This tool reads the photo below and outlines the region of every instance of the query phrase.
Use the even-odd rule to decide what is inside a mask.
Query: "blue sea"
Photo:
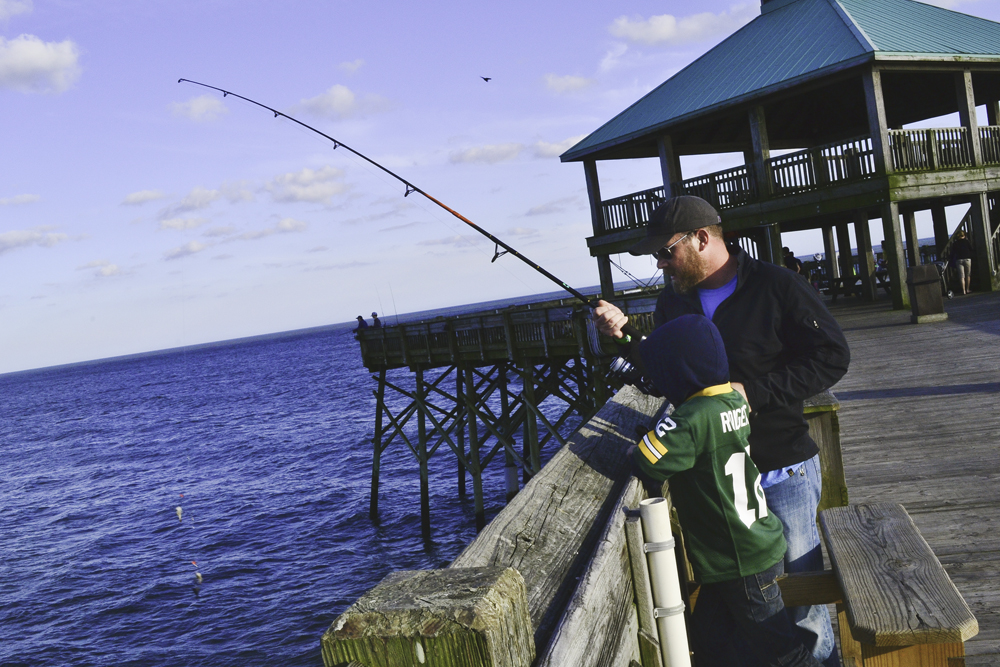
[[[368,516],[376,384],[362,366],[357,343],[346,325],[0,376],[0,666],[151,666],[321,665],[319,639],[337,615],[392,570],[445,567],[476,534],[470,477],[468,497],[459,498],[455,458],[443,446],[431,461],[431,538],[421,538],[417,463],[401,441],[394,442],[383,455],[378,521]],[[496,514],[504,504],[502,457],[495,458],[485,476],[487,519]],[[406,370],[397,372],[397,381],[408,382]]]

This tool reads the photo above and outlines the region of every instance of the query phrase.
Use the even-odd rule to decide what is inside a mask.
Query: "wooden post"
[[[863,73],[863,81],[870,132],[873,146],[876,173],[881,174],[893,173],[894,167],[891,157],[889,138],[881,80],[881,72],[874,66]]]
[[[854,261],[850,237],[849,228],[847,223],[839,223],[837,226],[837,241],[839,256],[840,274],[844,281],[844,286],[845,290],[853,287],[855,274],[854,267]]]
[[[425,394],[425,388],[422,368],[416,367],[415,372],[416,387],[415,392],[415,400],[417,404],[418,447],[417,451],[419,467],[421,503],[421,527],[424,538],[430,538],[429,468],[428,470],[429,457],[427,446]]]
[[[757,185],[757,191],[760,199],[765,200],[771,197],[773,190],[769,170],[770,151],[768,134],[766,124],[765,112],[763,106],[753,106],[749,112],[749,120],[754,157],[753,166],[753,172]],[[778,248],[780,252],[780,242]]]
[[[906,279],[905,260],[902,249],[902,237],[900,227],[898,203],[890,201],[882,206],[882,219],[884,236],[883,251],[887,264],[891,286],[893,309],[906,309],[910,307],[908,291],[906,285]]]
[[[956,91],[958,98],[958,109],[962,126],[967,129],[970,154],[973,166],[978,167],[983,165],[983,159],[976,112],[976,108],[971,71],[967,70],[955,76]]]
[[[973,277],[973,284],[978,291],[994,291],[992,264],[993,260],[991,243],[992,239],[992,227],[987,193],[983,192],[973,197],[970,210],[971,218],[972,241],[975,253],[972,269]]]
[[[386,371],[383,367],[379,373],[378,387],[375,393],[376,397],[376,404],[375,427],[373,438],[373,458],[370,494],[370,504],[369,515],[371,520],[375,521],[378,517],[378,502],[380,467],[380,457],[383,450],[382,441],[383,425],[382,421],[384,401]]]
[[[509,390],[506,363],[499,363],[498,367],[499,379],[498,378],[501,402],[500,433],[510,443],[504,445],[505,463],[506,503],[508,503],[517,495],[519,488],[517,469],[517,465],[512,452],[515,443],[511,426],[511,420],[509,400]]]
[[[584,160],[584,166],[593,231],[596,237],[605,233],[605,225],[598,173],[595,160]],[[614,294],[613,277],[611,271],[611,265],[609,257],[605,255],[597,257],[599,275],[602,297],[607,300],[613,299]]]
[[[906,259],[909,266],[919,266],[921,262],[915,216],[915,211],[908,209],[903,212],[904,228],[906,243]]]
[[[832,225],[825,225],[822,230],[824,244],[825,262],[828,280],[840,277],[839,264],[836,259],[836,252],[834,238],[834,229]]]
[[[464,423],[466,416],[466,411],[464,399],[464,375],[463,370],[460,366],[456,366],[456,427],[455,431],[456,435],[456,446],[463,454],[463,456],[467,456],[465,448],[465,430]],[[466,470],[460,458],[457,457],[458,493],[460,497],[466,497]]]
[[[665,195],[667,199],[672,198],[672,183],[681,181],[680,180],[676,167],[678,161],[678,157],[674,150],[671,135],[663,135],[657,139],[661,173]]]
[[[526,359],[522,373],[522,401],[525,407],[524,434],[524,446],[527,451],[524,459],[530,463],[530,470],[527,465],[523,471],[523,481],[525,485],[532,477],[532,470],[537,471],[541,469],[540,453],[537,418],[534,411],[537,406],[535,395],[534,376],[534,364]]]
[[[321,646],[324,665],[330,667],[352,664],[400,667],[420,667],[424,665],[461,665],[465,667],[531,667],[536,652],[524,578],[515,569],[507,567],[473,567],[418,571],[400,571],[390,574],[343,613],[322,637]]]
[[[474,508],[477,531],[481,530],[486,526],[483,494],[482,473],[478,427],[478,417],[477,398],[475,388],[475,374],[471,368],[466,372],[466,386],[465,399],[467,418],[469,442],[469,462],[471,466],[470,472],[473,478]]]
[[[867,211],[863,210],[855,211],[854,226],[858,249],[858,264],[862,287],[862,298],[867,301],[875,301],[877,289],[875,273],[875,265]]]
[[[941,253],[948,242],[950,238],[947,227],[947,222],[945,206],[942,204],[936,204],[931,209],[936,248],[939,261],[947,261],[947,258],[941,257]]]
[[[1000,125],[1000,101],[995,100],[987,103],[987,110],[988,122],[990,126],[995,126]]]

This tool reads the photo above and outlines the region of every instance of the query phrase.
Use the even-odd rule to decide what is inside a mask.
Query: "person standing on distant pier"
[[[837,322],[807,283],[787,269],[754,259],[738,246],[731,249],[724,242],[719,214],[708,202],[690,195],[669,199],[652,212],[644,239],[629,249],[630,255],[654,255],[670,281],[660,294],[654,313],[655,328],[684,314],[702,314],[718,327],[728,356],[732,385],[746,400],[750,408],[750,456],[760,471],[768,508],[782,520],[786,542],[785,569],[789,573],[824,569],[816,519],[822,484],[817,445],[810,437],[803,413],[803,399],[830,388],[846,373],[850,358],[847,342]],[[826,665],[840,665],[827,608],[823,606],[790,608],[815,657]],[[620,328],[629,320],[615,305],[601,300],[592,317],[599,331],[629,345]]]
[[[377,315],[377,312],[372,311],[373,322],[372,327],[375,328],[381,328],[382,324]]]
[[[951,259],[955,266],[956,272],[959,280],[959,284],[962,294],[968,294],[971,290],[971,265],[974,252],[971,244],[968,240],[964,231],[959,230],[954,241],[952,242],[951,255]]]

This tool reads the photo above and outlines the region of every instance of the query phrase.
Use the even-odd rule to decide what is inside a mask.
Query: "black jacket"
[[[819,450],[808,434],[808,426],[803,416],[803,400],[833,386],[847,371],[851,354],[842,330],[813,289],[802,277],[782,267],[753,259],[743,249],[735,249],[738,265],[736,291],[718,306],[712,320],[721,333],[728,356],[731,381],[744,383],[751,410],[751,456],[761,473],[802,462],[815,455]],[[675,294],[669,284],[659,297],[654,315],[654,325],[658,326],[683,314],[704,314],[696,291],[683,295]]]

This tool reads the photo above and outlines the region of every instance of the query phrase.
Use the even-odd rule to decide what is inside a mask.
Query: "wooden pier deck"
[[[830,306],[844,329],[853,352],[850,372],[832,390],[839,400],[842,451],[851,503],[896,502],[903,504],[978,619],[980,634],[967,642],[968,665],[1000,665],[1000,293],[960,296],[945,303],[948,321],[930,324],[910,324],[910,312],[888,310],[886,300],[862,305],[853,299]]]

